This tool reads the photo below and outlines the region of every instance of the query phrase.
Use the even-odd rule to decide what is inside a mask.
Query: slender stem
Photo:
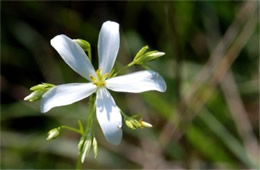
[[[127,65],[127,69],[128,68],[134,65],[136,63],[133,61]]]
[[[93,120],[95,113],[95,97],[93,94],[90,98],[89,103],[89,114],[87,123],[86,130],[85,134],[88,133],[87,131],[91,130],[93,125]]]
[[[124,113],[124,112],[120,110],[121,113],[124,118],[125,119],[130,117],[128,116]]]
[[[91,95],[93,96],[90,96],[89,103],[89,111],[87,123],[85,131],[83,130],[83,126],[80,120],[78,123],[80,128],[80,130],[79,131],[84,133],[81,134],[85,139],[89,137],[88,135],[91,135],[91,139],[93,136],[92,132],[93,127],[93,123],[95,112],[95,97],[96,99],[95,95]],[[81,149],[79,149],[79,153],[77,163],[76,169],[78,170],[82,168],[82,161],[81,163],[82,155],[83,153]]]
[[[126,66],[122,68],[114,74],[114,76],[118,75],[120,73],[130,67],[136,64],[135,63],[133,60],[131,63],[130,63]]]
[[[84,134],[83,124],[82,124],[81,120],[78,120],[78,122],[79,128],[82,134]]]
[[[79,130],[75,128],[63,125],[59,127],[61,127],[61,128],[69,130],[80,134],[83,135],[83,133]]]
[[[78,156],[76,168],[76,170],[80,170],[82,168],[81,157],[82,154],[80,153]]]

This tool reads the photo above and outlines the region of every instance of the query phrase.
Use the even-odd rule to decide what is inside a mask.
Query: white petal
[[[106,88],[102,88],[97,90],[96,103],[96,113],[97,119],[103,132],[106,139],[109,143],[116,145],[120,144],[122,137],[122,129],[121,131],[122,123],[122,117],[119,109],[115,103],[114,99],[112,97]]]
[[[44,94],[41,101],[41,112],[45,113],[54,107],[68,105],[83,99],[89,96],[96,91],[97,86],[91,83],[70,83],[72,84],[68,84],[60,85],[56,86]]]
[[[119,48],[120,42],[119,28],[119,24],[115,22],[108,21],[104,23],[103,22],[99,36],[98,45],[99,63],[99,67],[101,70],[101,74],[108,73],[110,73],[114,65],[114,63],[116,59]]]
[[[116,77],[106,80],[106,87],[111,90],[119,92],[125,92],[138,93],[146,91],[155,90],[161,92],[165,92],[166,90],[166,84],[163,78],[156,72],[149,70],[144,70],[146,71],[141,71],[121,76]]]
[[[90,80],[89,74],[90,75],[91,74],[94,76],[96,76],[95,70],[94,69],[86,54],[80,46],[75,42],[71,39],[65,35],[57,35],[50,41],[52,46],[53,46],[63,59],[72,69],[83,77],[89,80]]]

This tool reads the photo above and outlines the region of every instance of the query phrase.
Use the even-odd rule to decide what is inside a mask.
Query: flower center
[[[92,75],[90,75],[90,78],[93,83],[94,84],[99,87],[105,86],[106,84],[105,80],[109,77],[109,73],[105,73],[104,75],[101,75],[101,69],[98,69],[96,72],[97,77],[95,77]]]

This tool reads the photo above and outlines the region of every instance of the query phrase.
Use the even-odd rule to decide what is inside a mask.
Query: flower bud
[[[83,147],[83,145],[85,141],[85,137],[83,136],[82,136],[78,144],[78,148],[79,152],[81,152]]]
[[[135,129],[133,125],[130,120],[125,120],[125,123],[127,127],[131,129]]]
[[[127,117],[125,120],[125,123],[127,127],[133,130],[137,128],[141,128],[141,126],[140,122],[135,119],[131,117]]]
[[[30,88],[31,91],[34,91],[32,92],[27,96],[23,99],[26,101],[32,102],[37,100],[41,99],[44,94],[49,90],[55,86],[53,84],[45,83],[41,83],[43,84],[39,84]]]
[[[138,58],[139,59],[134,60],[135,63],[138,64],[142,65],[148,62],[156,59],[166,54],[164,52],[154,51],[150,51],[152,52],[148,52]]]
[[[132,63],[134,64],[145,65],[147,61],[148,62],[154,60],[166,54],[164,52],[154,51],[146,52],[148,48],[148,46],[143,47],[141,50],[140,49],[134,58],[134,59]]]
[[[85,159],[88,155],[91,148],[92,140],[88,138],[84,141],[82,149],[81,161],[82,163],[86,160]]]
[[[97,141],[95,137],[94,136],[92,141],[93,149],[93,150],[95,158],[97,157],[98,151],[98,146]]]
[[[91,47],[90,43],[82,39],[74,39],[73,41],[77,43],[82,49],[88,53],[88,56],[91,62]]]
[[[40,90],[36,91],[34,91],[24,98],[25,102],[26,101],[32,102],[40,99],[45,92],[46,91]]]
[[[139,56],[141,56],[147,51],[149,47],[147,46],[145,46],[141,48],[138,52],[134,58],[134,60],[139,60],[137,59],[141,57]]]
[[[46,140],[50,140],[55,138],[60,135],[61,129],[60,127],[52,129],[48,132],[48,138],[47,136]]]
[[[153,127],[150,123],[140,120],[141,127],[145,127],[149,128]]]
[[[49,83],[41,83],[43,84],[39,84],[32,87],[29,89],[32,91],[42,90],[54,87],[54,85]]]

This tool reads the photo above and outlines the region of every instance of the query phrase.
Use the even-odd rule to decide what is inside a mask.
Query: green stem
[[[132,62],[127,65],[127,69],[128,68],[136,64],[133,60]]]
[[[83,126],[80,120],[79,122],[79,126],[81,130],[82,131],[83,131],[82,136],[84,136],[82,137],[86,139],[90,136],[87,135],[91,135],[91,140],[93,137],[93,122],[95,114],[95,97],[96,99],[95,95],[91,95],[93,96],[90,96],[89,103],[89,111],[87,123],[85,131],[83,129]],[[83,153],[81,149],[80,148],[77,162],[76,170],[77,168],[78,170],[82,168],[82,161],[81,163],[82,155]]]
[[[131,118],[131,117],[127,115],[122,111],[120,109],[120,111],[122,115],[125,120]]]
[[[93,94],[90,98],[89,103],[89,113],[86,129],[85,134],[89,132],[86,131],[92,130],[93,123],[93,119],[95,114],[95,97]]]
[[[130,63],[126,66],[122,68],[114,74],[114,76],[118,75],[120,73],[130,67],[136,64],[135,63],[133,60],[131,63]]]
[[[83,135],[83,133],[79,130],[75,128],[63,125],[59,127],[61,127],[61,128],[69,130],[80,134]]]
[[[78,120],[79,130],[80,130],[83,135],[84,133],[83,125],[81,121],[82,120]]]
[[[83,154],[80,153],[77,160],[76,170],[80,170],[82,166],[81,159],[81,155]]]

